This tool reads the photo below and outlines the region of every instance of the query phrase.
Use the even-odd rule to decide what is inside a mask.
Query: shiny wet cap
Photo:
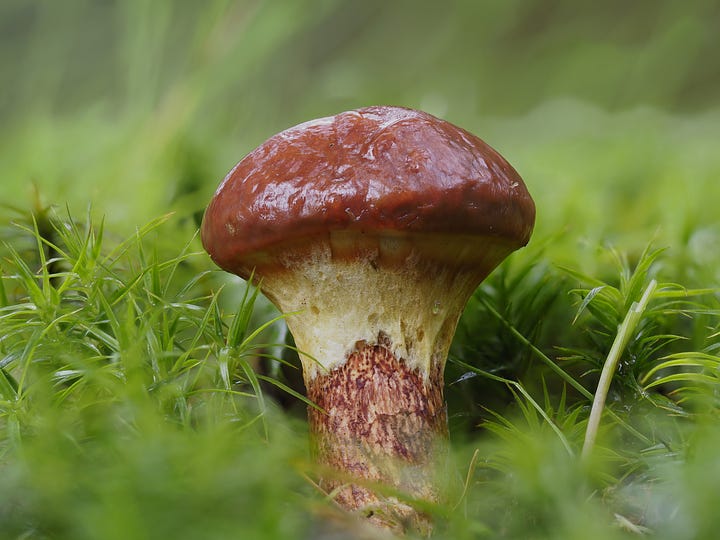
[[[449,235],[491,238],[517,249],[528,243],[534,224],[535,206],[522,179],[509,163],[482,140],[461,128],[423,112],[399,107],[375,106],[346,112],[297,125],[273,136],[238,163],[225,178],[206,211],[202,226],[202,242],[211,257],[221,268],[234,273],[247,266],[245,259],[259,252],[271,252],[279,246],[311,242],[314,237],[322,238],[335,231],[355,231],[360,234],[393,233],[419,235],[430,232],[439,239]]]

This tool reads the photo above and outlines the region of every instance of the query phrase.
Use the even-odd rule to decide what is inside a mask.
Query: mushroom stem
[[[363,239],[366,248],[362,256],[346,257],[330,243],[317,246],[310,256],[284,258],[281,264],[273,260],[275,272],[263,271],[262,289],[288,317],[286,321],[303,356],[303,372],[309,398],[320,408],[308,408],[314,457],[325,471],[321,484],[345,508],[362,513],[378,524],[399,531],[406,528],[429,532],[429,519],[395,494],[384,496],[372,484],[385,486],[412,499],[437,503],[441,498],[441,478],[446,478],[448,428],[443,395],[443,370],[457,322],[469,296],[492,267],[475,251],[471,266],[438,261],[430,250],[415,244],[411,238],[395,238],[390,249],[383,238]],[[489,239],[484,249],[493,260],[507,246]]]

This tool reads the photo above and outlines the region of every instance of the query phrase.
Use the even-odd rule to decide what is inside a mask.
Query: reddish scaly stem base
[[[440,497],[436,477],[445,459],[448,433],[446,412],[443,399],[443,379],[442,366],[433,366],[426,381],[419,372],[410,370],[402,359],[395,358],[387,342],[379,345],[361,344],[342,366],[326,374],[319,374],[307,383],[309,398],[325,411],[309,408],[309,420],[315,458],[319,464],[338,471],[337,479],[329,475],[320,482],[328,492],[335,491],[335,500],[346,509],[363,512],[373,523],[401,532],[410,529],[428,533],[432,526],[427,516],[393,496],[383,496],[366,485],[374,483],[388,486],[414,499],[436,502]],[[364,485],[348,483],[348,476],[359,479]]]

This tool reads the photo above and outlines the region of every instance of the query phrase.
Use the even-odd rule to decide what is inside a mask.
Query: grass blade
[[[627,344],[638,324],[657,286],[657,282],[652,279],[644,292],[639,302],[632,304],[623,322],[620,327],[603,367],[597,390],[594,397],[582,451],[583,460],[588,458],[594,445],[606,399],[615,370]]]

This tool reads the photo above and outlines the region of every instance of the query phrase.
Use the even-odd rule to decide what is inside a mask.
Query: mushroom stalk
[[[361,511],[374,522],[398,530],[406,524],[417,531],[427,529],[428,518],[394,496],[384,496],[369,485],[382,484],[413,499],[439,502],[448,435],[443,392],[443,371],[456,324],[469,296],[488,269],[476,255],[473,268],[437,261],[409,238],[361,238],[365,245],[361,256],[343,257],[343,250],[326,243],[300,262],[293,257],[285,258],[286,270],[263,273],[262,290],[288,316],[286,320],[303,357],[303,371],[309,399],[321,409],[308,408],[314,457],[327,471],[320,484],[345,508]],[[496,250],[489,243],[487,251],[494,259]],[[357,479],[359,483],[348,482],[349,477]]]

